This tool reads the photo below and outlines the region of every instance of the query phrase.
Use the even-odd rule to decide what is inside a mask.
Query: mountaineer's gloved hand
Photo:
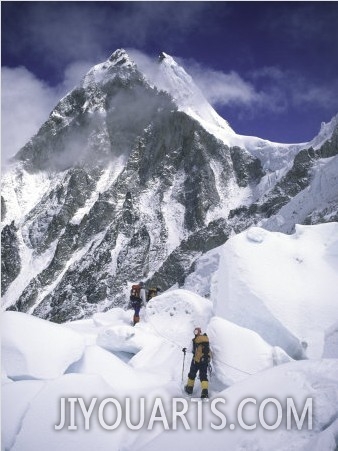
[[[184,347],[182,350],[183,353],[186,353],[187,349],[187,348]]]

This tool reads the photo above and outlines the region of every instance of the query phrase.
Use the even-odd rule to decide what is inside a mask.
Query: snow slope
[[[104,313],[98,313],[89,319],[58,325],[18,312],[3,312],[2,352],[3,360],[2,383],[2,445],[4,450],[30,451],[43,449],[73,451],[80,448],[84,451],[100,450],[170,450],[174,445],[177,450],[194,449],[271,450],[335,450],[338,443],[337,433],[338,399],[337,308],[336,283],[337,261],[338,223],[297,227],[296,234],[289,236],[255,228],[233,237],[224,245],[203,256],[196,270],[199,275],[197,287],[205,293],[211,290],[202,285],[211,283],[212,301],[185,289],[170,290],[153,299],[141,311],[141,322],[135,327],[131,326],[133,311],[116,308]],[[190,346],[194,326],[200,326],[210,336],[213,372],[210,381],[210,403],[199,405],[184,398],[182,387],[188,375],[191,354],[183,355],[182,348]],[[134,414],[132,424],[136,424],[144,397],[144,427],[129,429],[125,407],[121,411],[121,424],[115,429],[105,429],[100,422],[100,403],[112,398],[123,407],[129,397]],[[290,431],[286,429],[285,404],[290,396],[296,404],[299,417],[307,397],[313,400],[314,410],[308,414],[300,431],[294,423]],[[70,424],[69,400],[65,426],[60,431],[54,428],[60,421],[61,398],[82,398],[86,410],[95,399],[91,417],[85,421],[79,401],[75,401],[73,429],[67,429]],[[264,411],[265,428],[259,425],[253,430],[245,430],[236,419],[237,406],[246,398],[253,398],[257,401],[245,407],[243,421],[248,425],[259,422],[258,409],[265,399],[274,399]],[[225,399],[217,407],[228,418],[228,425],[217,431],[210,424],[222,425],[222,419],[209,409],[215,398]],[[286,351],[304,350],[300,342],[304,337],[308,343],[307,353],[310,359],[294,362]],[[174,404],[180,412],[186,401],[186,419],[192,430],[186,431],[182,417],[178,417],[177,430],[173,430],[175,423],[171,415]],[[106,424],[113,424],[116,412],[111,404],[106,413]],[[270,425],[277,424],[276,409],[280,403],[282,422],[273,430],[266,430]],[[196,419],[200,408],[205,412],[202,432]],[[312,359],[321,356],[324,344],[332,359]],[[199,396],[200,382],[196,380],[194,395]],[[319,286],[315,285],[316,274],[320,274]],[[168,416],[166,432],[163,414]],[[307,421],[311,415],[312,429]],[[172,398],[180,398],[176,405]],[[292,297],[283,297],[284,291]]]
[[[217,284],[213,285],[212,298],[214,302],[216,314],[257,332],[272,345],[277,345],[293,356],[301,355],[301,342],[308,357],[320,358],[323,354],[325,338],[325,333],[338,321],[338,286],[337,282],[338,264],[337,244],[338,240],[338,223],[328,223],[314,226],[296,226],[296,232],[291,236],[278,233],[273,233],[254,227],[232,238],[223,246],[217,276]]]
[[[278,233],[255,227],[230,238],[227,243],[206,253],[196,261],[194,272],[189,275],[185,282],[184,287],[203,296],[212,297],[215,314],[257,332],[270,344],[280,346],[292,356],[323,357],[338,357],[337,345],[338,333],[337,282],[338,260],[337,249],[338,235],[337,222],[312,226],[297,226],[294,235]]]

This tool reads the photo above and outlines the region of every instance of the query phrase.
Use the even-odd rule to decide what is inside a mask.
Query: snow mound
[[[203,431],[181,429],[174,432],[165,431],[153,440],[137,449],[145,451],[197,449],[201,450],[208,449],[219,450],[223,449],[268,451],[275,450],[284,451],[291,450],[335,450],[336,446],[338,405],[338,360],[320,360],[292,362],[264,371],[236,384],[217,394],[217,398],[225,399],[226,403],[223,409],[219,408],[226,417],[227,423],[223,429],[217,431],[209,427],[211,423],[215,424],[215,417],[206,407],[203,418],[204,426]],[[282,416],[280,426],[273,430],[269,430],[260,424],[258,414],[259,408],[265,400],[271,398],[272,394],[275,401],[282,406]],[[308,419],[304,421],[302,428],[298,430],[293,420],[291,428],[287,429],[286,412],[286,406],[287,398],[292,398],[297,409],[297,415],[301,413],[307,399],[311,397],[313,406],[312,415],[308,414],[312,419],[312,430],[309,426]],[[257,404],[249,403],[243,410],[243,420],[246,425],[257,425],[251,430],[245,430],[239,426],[238,417],[238,407],[240,402],[248,398],[254,399]],[[276,408],[271,405],[264,409],[264,419],[268,426],[276,424]],[[233,423],[234,428],[229,427]]]
[[[11,384],[7,384],[2,387],[2,394],[1,398],[2,408],[2,412],[6,412],[2,417],[2,431],[7,431],[2,436],[2,443],[3,449],[8,450],[13,446],[16,436],[19,432],[21,423],[23,418],[30,406],[34,398],[45,385],[46,381],[34,380],[30,380],[28,381],[18,381]]]
[[[131,391],[140,390],[146,390],[156,386],[158,377],[150,375],[149,372],[145,373],[141,370],[137,370],[125,363],[119,358],[113,354],[98,346],[88,346],[82,358],[71,366],[67,372],[68,373],[95,374],[102,377],[105,381],[108,384],[113,388],[112,393],[124,394],[126,396],[130,395]]]
[[[291,360],[289,356],[279,348],[275,348],[265,342],[257,333],[218,317],[213,317],[210,322],[207,330],[211,345],[213,366],[218,379],[226,385],[230,385],[253,374],[278,364],[287,362]]]
[[[129,361],[129,365],[135,369],[160,374],[162,381],[177,380],[181,377],[182,365],[182,348],[190,346],[194,328],[199,325],[205,331],[212,314],[212,302],[188,290],[176,289],[162,294],[154,298],[147,303],[146,308],[141,309],[141,321],[134,327],[127,324],[118,324],[121,317],[126,318],[123,314],[116,313],[112,310],[108,316],[99,316],[111,324],[99,330],[96,342],[98,346],[115,353],[124,352],[135,354]],[[132,311],[127,311],[126,315],[132,318]],[[96,316],[93,321],[98,321]]]
[[[94,314],[92,318],[95,325],[98,326],[108,326],[112,324],[112,323],[117,324],[115,323],[123,324],[126,322],[128,313],[124,310],[121,308],[115,308],[113,309],[103,313],[98,313]]]
[[[14,312],[9,311],[2,314],[2,366],[8,377],[18,379],[27,378],[48,379],[57,377],[64,373],[71,363],[79,359],[82,355],[84,351],[85,345],[83,337],[75,332],[61,325],[55,324],[24,313]]]
[[[337,322],[331,326],[326,332],[325,339],[325,344],[323,357],[326,358],[338,358],[338,322]]]
[[[136,337],[137,332],[135,328],[131,326],[127,325],[119,325],[115,326],[109,326],[103,329],[98,335],[97,340],[97,344],[102,347],[110,351],[120,351],[132,353],[136,353],[141,350],[143,346],[140,340],[140,334]]]
[[[256,243],[262,243],[264,240],[267,234],[266,230],[260,228],[254,227],[253,227],[247,231],[246,234],[248,240],[253,242]]]
[[[86,451],[97,449],[117,451],[125,433],[121,427],[114,431],[112,440],[112,431],[105,431],[97,421],[90,421],[90,431],[84,430],[84,419],[78,411],[76,415],[76,421],[80,426],[76,426],[76,430],[69,430],[65,428],[61,430],[55,430],[54,426],[60,423],[60,399],[79,396],[83,398],[86,406],[88,407],[93,398],[104,399],[111,396],[111,387],[101,377],[96,375],[66,374],[54,380],[48,381],[45,386],[32,401],[29,409],[23,419],[11,451],[26,451],[47,450],[52,451],[80,449]],[[19,395],[13,391],[11,401],[15,403]],[[6,404],[6,409],[10,406]]]
[[[157,332],[144,321],[134,327],[128,326],[112,325],[103,329],[98,333],[97,340],[97,345],[116,354],[117,356],[121,357],[121,353],[130,353],[132,358],[128,361],[129,373],[123,365],[117,372],[108,370],[112,365],[112,363],[98,364],[98,368],[107,368],[101,374],[105,374],[110,373],[105,378],[108,383],[112,383],[112,379],[109,375],[119,374],[119,386],[123,392],[129,386],[129,391],[135,387],[142,386],[157,386],[160,380],[162,383],[179,378],[182,364],[182,347],[175,341],[168,339],[161,334]],[[89,372],[83,368],[89,366],[81,362],[70,368],[71,371],[80,372]],[[139,376],[145,372],[146,383],[140,379],[139,382],[135,382],[135,370]],[[104,357],[103,352],[98,351],[99,347],[95,352],[101,361]],[[85,357],[88,362],[91,358],[87,350]],[[97,363],[90,365],[89,368],[95,369]],[[162,324],[159,328],[165,329]],[[130,385],[128,381],[134,381]],[[108,359],[108,352],[105,358]],[[95,351],[91,350],[91,354]],[[116,358],[112,353],[112,357]]]
[[[150,300],[147,305],[144,319],[147,324],[151,326],[158,335],[177,344],[179,346],[185,346],[192,338],[194,328],[198,326],[205,330],[212,315],[212,305],[211,301],[187,290],[183,289],[177,289],[165,293]]]
[[[322,431],[309,443],[308,448],[312,451],[337,451],[338,433],[338,418],[327,428]]]
[[[239,325],[253,330],[271,345],[283,348],[291,357],[298,358],[303,356],[305,348],[307,357],[320,358],[323,354],[325,343],[325,337],[338,320],[338,286],[337,282],[338,258],[336,250],[338,235],[338,223],[329,223],[313,226],[296,226],[296,233],[290,236],[254,227],[232,238],[219,249],[221,253],[219,267],[214,275],[212,287],[212,299],[214,303],[215,314]]]

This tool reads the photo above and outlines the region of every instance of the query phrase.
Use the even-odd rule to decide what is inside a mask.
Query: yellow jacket
[[[209,341],[207,334],[202,334],[204,335],[197,335],[192,341],[193,345],[193,349],[194,359],[195,363],[204,363],[208,364],[210,361],[211,355]]]

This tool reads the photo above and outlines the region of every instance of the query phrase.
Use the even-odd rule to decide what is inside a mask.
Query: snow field
[[[338,318],[336,277],[338,266],[337,261],[338,223],[297,227],[295,235],[289,236],[254,228],[233,237],[224,245],[203,256],[196,264],[196,285],[191,273],[186,285],[206,296],[211,290],[211,300],[186,289],[170,290],[151,300],[141,311],[141,321],[135,327],[131,326],[133,311],[115,308],[85,320],[58,325],[18,312],[4,312],[2,318],[2,387],[3,431],[2,446],[7,451],[34,451],[42,449],[73,451],[80,448],[84,451],[100,450],[171,450],[202,449],[261,450],[307,450],[334,451],[337,445],[338,385],[338,358],[336,345]],[[182,387],[186,380],[192,355],[189,350],[195,326],[207,332],[211,342],[213,373],[210,382],[210,402],[205,404],[203,430],[198,430],[196,420],[200,407],[183,396]],[[156,399],[160,399],[168,416],[169,431],[165,431],[162,421],[155,421],[148,431],[147,426],[132,431],[124,422],[114,430],[104,430],[98,419],[99,403],[112,397],[123,406],[128,398],[136,411],[135,422],[141,398],[145,399],[147,420]],[[309,397],[313,403],[311,414],[312,428],[297,429],[294,423],[288,431],[285,416],[287,398],[292,398],[299,411]],[[175,431],[169,411],[175,397],[187,400],[186,420],[192,428],[188,431],[180,419]],[[77,430],[68,429],[71,418],[67,401],[66,426],[57,431],[62,399],[76,398],[74,418]],[[211,423],[220,425],[221,421],[209,408],[217,397],[226,401],[219,408],[227,418],[227,424],[218,431],[210,427]],[[282,415],[281,423],[271,432],[261,425],[258,412],[265,399],[275,399],[264,409],[266,425],[272,425],[279,421],[278,412]],[[253,430],[247,431],[237,422],[238,405],[245,399],[253,399],[243,409],[243,420],[246,425],[258,424]],[[81,412],[79,399],[83,399],[87,410],[95,398],[89,430],[85,430],[85,417]],[[107,407],[107,423],[113,423],[114,408]],[[194,396],[199,396],[200,382],[196,380]],[[298,355],[312,360],[292,361]],[[185,360],[182,351],[183,346],[189,348]],[[333,358],[322,359],[323,352]]]

